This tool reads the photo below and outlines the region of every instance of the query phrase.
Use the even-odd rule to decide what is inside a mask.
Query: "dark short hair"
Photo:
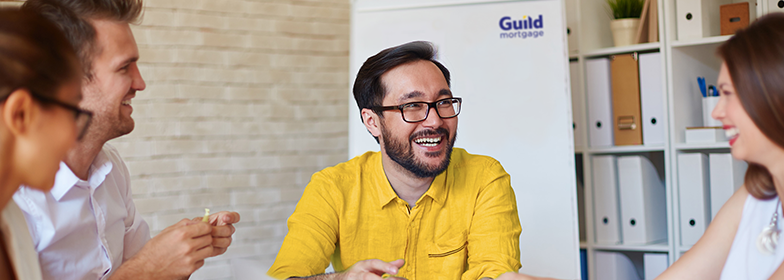
[[[753,122],[765,136],[778,146],[784,149],[784,28],[784,13],[771,13],[758,19],[747,28],[740,31],[717,49],[719,56],[724,59],[741,104]],[[745,185],[750,194],[759,199],[767,199],[776,197],[776,193],[770,172],[765,167],[751,162],[745,177]]]
[[[450,74],[448,69],[439,62],[435,60],[436,50],[432,43],[423,41],[415,41],[386,49],[371,57],[366,60],[359,70],[353,88],[353,94],[360,111],[365,108],[369,109],[374,107],[381,106],[383,98],[386,94],[386,90],[381,81],[381,76],[390,70],[400,65],[416,61],[423,60],[429,61],[435,64],[441,71],[448,85],[450,85]]]
[[[92,79],[92,58],[101,51],[95,47],[96,32],[89,20],[109,20],[128,23],[137,23],[140,19],[143,8],[142,0],[28,0],[23,5],[21,9],[38,13],[56,24],[64,33],[80,59],[85,77]]]
[[[367,59],[360,68],[354,83],[353,94],[360,111],[363,109],[369,109],[380,106],[386,94],[386,90],[381,80],[382,75],[392,69],[400,65],[421,60],[429,61],[435,64],[441,71],[448,85],[451,86],[449,70],[442,64],[434,59],[437,53],[436,49],[432,43],[424,41],[414,41],[408,43],[386,49]],[[379,141],[378,137],[374,137],[377,143]],[[379,117],[384,117],[380,113]]]
[[[66,83],[80,78],[79,63],[74,51],[63,34],[54,24],[37,14],[21,11],[17,8],[0,8],[0,99],[4,100],[13,92],[18,89],[23,88],[42,96],[55,99],[60,87]]]

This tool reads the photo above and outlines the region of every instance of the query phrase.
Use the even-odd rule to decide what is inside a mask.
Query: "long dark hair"
[[[37,14],[21,11],[17,8],[0,8],[0,100],[4,100],[14,91],[22,87],[45,97],[54,98],[61,86],[67,82],[81,78],[80,65],[73,49],[63,34],[54,24]]]
[[[784,13],[773,13],[759,18],[747,28],[742,30],[718,48],[718,54],[725,62],[741,103],[751,119],[764,135],[777,145],[784,148]],[[775,197],[776,193],[771,175],[767,169],[761,165],[750,163],[745,176],[745,185],[750,194],[759,199],[769,199]]]

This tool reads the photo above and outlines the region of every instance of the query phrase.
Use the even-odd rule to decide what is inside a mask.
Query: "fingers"
[[[398,268],[398,269],[404,265],[405,263],[404,259],[399,259],[388,263],[395,266]]]
[[[194,263],[193,267],[191,271],[191,274],[203,266],[205,262],[204,261],[203,259]]]
[[[189,224],[185,226],[186,236],[196,237],[204,235],[210,235],[212,231],[212,227],[210,224],[201,222],[195,222],[188,220]]]
[[[226,252],[227,248],[231,245],[232,241],[232,237],[231,237],[235,230],[232,225],[224,225],[222,226],[216,226],[212,227],[212,240],[213,252],[212,256],[220,255]]]
[[[351,270],[355,269],[360,271],[369,272],[379,275],[386,273],[393,275],[397,274],[399,266],[376,259],[367,260],[361,261],[354,265]]]
[[[213,256],[213,248],[210,243],[206,246],[202,247],[194,252],[193,256],[195,260],[196,259],[202,260],[207,258]]]
[[[217,226],[226,225],[236,223],[240,221],[240,215],[238,212],[220,211],[220,212],[210,215],[210,223]]]
[[[214,238],[213,236],[212,241],[212,246],[216,248],[221,248],[225,249],[229,247],[231,245],[232,239],[230,238]]]
[[[501,275],[496,279],[499,280],[529,280],[540,279],[538,278],[527,275],[514,272],[508,272]]]
[[[218,256],[224,254],[227,250],[227,248],[219,248],[213,247],[212,253],[210,257],[213,257]]]
[[[204,247],[208,246],[212,247],[213,239],[211,235],[207,234],[204,235],[192,238],[188,240],[186,240],[186,244],[191,248],[195,249],[196,250],[202,249]]]
[[[212,229],[211,235],[214,237],[231,237],[235,231],[235,230],[234,226],[230,225],[223,225],[219,226],[213,226]]]

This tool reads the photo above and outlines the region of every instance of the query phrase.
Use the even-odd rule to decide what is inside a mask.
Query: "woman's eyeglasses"
[[[69,110],[73,112],[76,125],[77,137],[77,141],[82,140],[92,119],[93,113],[91,112],[53,98],[50,98],[40,94],[37,94],[31,91],[31,95],[36,99],[44,103],[53,104]]]

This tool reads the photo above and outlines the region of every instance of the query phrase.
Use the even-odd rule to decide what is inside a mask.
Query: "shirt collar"
[[[75,186],[78,181],[80,180],[64,162],[60,162],[60,167],[56,174],[55,178],[55,182],[53,187],[50,192],[54,198],[58,201],[71,189]]]
[[[382,152],[376,152],[373,159],[369,160],[370,166],[374,173],[376,179],[376,183],[372,185],[378,186],[379,202],[379,207],[382,208],[384,207],[394,200],[397,196],[387,178],[383,168],[382,157]]]
[[[388,180],[384,171],[381,152],[378,152],[375,159],[370,160],[371,168],[375,169],[375,176],[378,180],[375,185],[379,187],[379,207],[383,208],[398,197]],[[428,196],[436,202],[442,205],[445,201],[448,187],[447,183],[452,180],[447,180],[449,172],[453,164],[449,164],[451,165],[443,172],[435,177],[429,189],[423,196]]]
[[[447,180],[449,172],[449,167],[445,171],[435,177],[431,184],[430,188],[428,190],[423,196],[428,196],[432,199],[437,203],[442,205],[446,198],[447,190],[448,186],[447,184]]]
[[[54,187],[50,191],[53,197],[58,201],[74,187],[80,180],[64,162],[61,162],[59,170],[56,174]],[[95,189],[101,185],[109,173],[112,169],[113,165],[111,161],[103,152],[100,152],[91,165],[88,172],[88,182],[91,189]]]
[[[100,186],[104,181],[106,177],[111,171],[113,167],[112,161],[110,159],[102,150],[95,159],[92,164],[90,168],[90,174],[88,180],[90,187],[94,189]]]

